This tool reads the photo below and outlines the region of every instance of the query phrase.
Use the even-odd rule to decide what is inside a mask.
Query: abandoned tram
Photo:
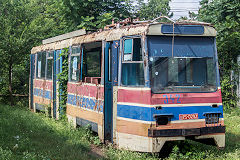
[[[34,111],[44,110],[48,106],[53,117],[57,119],[61,116],[61,111],[58,74],[62,72],[63,60],[61,54],[65,48],[68,48],[68,74],[66,112],[69,122],[76,126],[90,126],[93,131],[98,133],[101,140],[115,143],[118,147],[140,152],[159,152],[166,141],[173,141],[184,140],[188,138],[198,141],[205,140],[211,140],[220,148],[225,147],[225,131],[218,64],[215,35],[217,31],[209,24],[197,22],[186,22],[164,23],[155,22],[147,23],[129,22],[109,25],[103,31],[88,33],[84,30],[80,30],[44,40],[42,45],[35,47],[31,50],[30,95],[30,109]]]

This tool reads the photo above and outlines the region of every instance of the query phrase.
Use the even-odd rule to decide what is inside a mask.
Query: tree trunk
[[[10,104],[12,107],[14,102],[13,101],[12,84],[12,59],[10,59],[9,64],[8,73],[9,87],[8,85],[9,91],[10,100]]]

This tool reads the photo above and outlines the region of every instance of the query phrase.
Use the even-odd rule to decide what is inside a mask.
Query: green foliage
[[[226,111],[230,110],[231,108],[236,106],[237,104],[238,98],[236,94],[234,94],[235,88],[234,84],[233,83],[228,76],[223,76],[225,77],[222,77],[221,85],[222,91],[222,97],[224,109]]]
[[[102,142],[101,144],[101,141],[97,135],[93,135],[95,134],[91,131],[91,127],[92,126],[88,125],[82,128],[85,130],[85,134],[83,136],[84,139],[97,146],[101,146]]]
[[[149,0],[148,3],[144,3],[143,1],[138,1],[140,11],[139,9],[136,14],[140,19],[151,20],[156,18],[160,16],[167,16],[171,17],[173,15],[169,14],[170,9],[169,2],[171,0]]]
[[[59,1],[37,0],[17,0],[10,1],[6,0],[2,0],[0,3],[1,6],[0,11],[0,40],[0,71],[1,75],[0,80],[0,94],[10,95],[11,103],[12,104],[13,100],[11,95],[15,93],[18,94],[28,94],[29,55],[31,48],[39,43],[43,39],[57,35],[66,31],[65,28],[67,28],[66,22],[59,14],[61,5],[60,5]]]
[[[8,95],[17,94],[28,94],[29,66],[29,54],[32,47],[40,44],[41,40],[71,31],[84,28],[91,31],[102,28],[108,24],[111,24],[112,19],[116,21],[120,21],[128,17],[139,17],[142,19],[150,19],[155,18],[161,14],[167,15],[169,12],[168,0],[163,1],[155,0],[150,0],[146,5],[142,0],[138,0],[139,7],[134,6],[131,0],[101,0],[97,1],[93,0],[60,0],[56,1],[50,0],[15,0],[11,1],[3,0],[0,3],[1,6],[0,11],[0,40],[1,38],[0,45],[0,94]],[[135,8],[139,8],[138,12]]]
[[[29,159],[29,160],[36,159],[92,159],[96,159],[91,155],[89,155],[90,148],[89,147],[89,142],[100,146],[100,140],[95,136],[92,133],[89,129],[82,128],[78,128],[75,130],[65,121],[56,121],[47,117],[42,114],[36,114],[29,111],[20,104],[22,106],[12,107],[5,105],[0,105],[0,160]],[[226,148],[223,150],[219,150],[214,146],[210,146],[188,140],[176,142],[173,143],[173,149],[170,154],[166,159],[222,159],[240,159],[240,132],[239,128],[240,120],[240,109],[236,109],[224,115],[226,128]],[[108,159],[124,159],[128,160],[143,159],[141,160],[150,159],[159,159],[158,154],[150,154],[117,149],[110,145],[105,147],[106,155]]]
[[[60,118],[65,118],[66,114],[66,110],[67,94],[67,90],[68,74],[68,59],[69,49],[67,48],[64,49],[63,48],[59,56],[62,57],[62,72],[60,72],[57,76],[58,82],[57,82],[59,87],[57,91],[58,91],[59,95],[58,94],[59,102],[60,114]]]
[[[13,156],[12,155],[12,151],[8,149],[4,149],[6,150],[2,149],[2,147],[0,147],[0,160],[12,160]]]
[[[13,160],[17,159],[38,160],[50,160],[56,159],[61,160],[92,159],[98,159],[89,153],[90,149],[89,145],[89,141],[82,137],[88,132],[84,128],[79,128],[75,130],[65,121],[56,121],[47,117],[43,114],[37,114],[33,113],[26,109],[26,105],[24,108],[18,106],[12,107],[5,105],[0,104],[0,160]]]
[[[232,75],[232,71],[239,74],[239,67],[237,63],[237,56],[239,55],[240,45],[240,16],[240,4],[238,0],[215,0],[209,3],[208,0],[202,0],[201,3],[201,8],[199,12],[198,19],[202,21],[208,22],[213,24],[218,32],[217,37],[217,46],[219,59],[219,63],[221,72],[222,78],[223,96],[224,103],[226,108],[236,106],[237,100],[233,84],[230,80]],[[239,83],[237,78],[233,83]]]
[[[28,5],[22,5],[25,3],[22,1],[12,1],[2,0],[0,3],[0,22],[1,20],[0,27],[0,40],[1,38],[0,45],[0,62],[1,66],[0,70],[2,70],[1,80],[2,84],[7,85],[0,89],[3,94],[9,94],[11,95],[14,91],[12,84],[12,74],[15,66],[21,65],[21,63],[25,58],[27,50],[31,50],[26,45],[29,39],[28,34],[29,25],[31,18],[32,13],[27,10]]]
[[[106,25],[111,23],[111,19],[113,18],[120,19],[125,19],[125,18],[130,16],[130,14],[128,10],[127,11],[127,6],[120,0],[100,0],[96,1],[92,0],[62,0],[62,3],[64,7],[64,11],[62,14],[63,17],[70,20],[70,26],[71,30],[76,30],[76,28],[84,28],[88,30],[95,30],[101,28]]]

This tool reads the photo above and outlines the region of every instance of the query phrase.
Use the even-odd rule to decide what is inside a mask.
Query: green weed
[[[104,146],[98,137],[93,135],[92,131],[88,127],[75,129],[65,120],[56,121],[48,117],[43,113],[39,114],[32,113],[27,109],[21,106],[24,104],[20,103],[18,107],[12,107],[0,104],[0,160],[11,160],[18,159],[37,160],[39,159],[44,160],[61,159],[65,160],[91,159],[103,158],[101,157],[97,157],[91,154],[90,143],[91,143],[103,148],[108,159],[127,160],[133,160],[137,159],[142,160],[148,159],[153,160],[161,159],[159,154],[157,154],[134,152],[121,149],[117,149],[112,145]],[[166,160],[181,159],[193,159],[197,160],[202,159],[240,159],[240,109],[236,109],[230,111],[224,115],[226,128],[226,147],[223,151],[216,148],[217,147],[203,144],[189,140],[176,142],[172,144],[173,148],[170,152],[169,156],[165,158]]]
[[[48,160],[55,159],[60,160],[93,159],[97,158],[89,154],[90,152],[89,141],[83,138],[82,138],[86,133],[85,129],[80,128],[75,130],[65,121],[56,121],[47,117],[43,114],[36,114],[29,111],[25,108],[19,107],[11,107],[7,105],[0,105],[0,159],[12,159],[10,160],[19,159],[44,159]]]

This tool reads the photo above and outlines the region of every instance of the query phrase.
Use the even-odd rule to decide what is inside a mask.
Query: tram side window
[[[53,69],[53,51],[49,52],[47,52],[47,79],[53,80],[52,79],[52,75],[53,71],[52,73]]]
[[[86,60],[87,64],[86,62],[85,64],[87,68],[87,71],[86,69],[87,73],[87,77],[98,77],[102,76],[100,74],[100,53],[102,52],[98,51],[95,51],[91,52],[87,52],[86,55]]]
[[[46,52],[38,52],[37,55],[37,64],[36,69],[37,67],[36,72],[37,72],[36,74],[37,78],[45,78],[45,74],[46,60]]]
[[[80,79],[79,74],[80,76],[80,47],[73,47],[72,49],[72,53],[70,59],[70,81],[79,81]]]
[[[143,86],[144,84],[144,70],[142,53],[141,40],[140,38],[135,38],[131,39],[125,39],[124,41],[123,48],[124,46],[123,52],[122,71],[122,75],[121,82],[122,80],[122,85],[127,86]]]
[[[101,48],[96,48],[89,50],[85,50],[83,57],[83,81],[87,83],[94,83],[98,84],[100,83],[101,75]]]
[[[94,42],[82,44],[81,64],[80,80],[81,79],[82,81],[83,82],[87,83],[100,84],[101,80],[101,61],[102,47],[102,43],[101,41],[97,41],[95,42]]]

